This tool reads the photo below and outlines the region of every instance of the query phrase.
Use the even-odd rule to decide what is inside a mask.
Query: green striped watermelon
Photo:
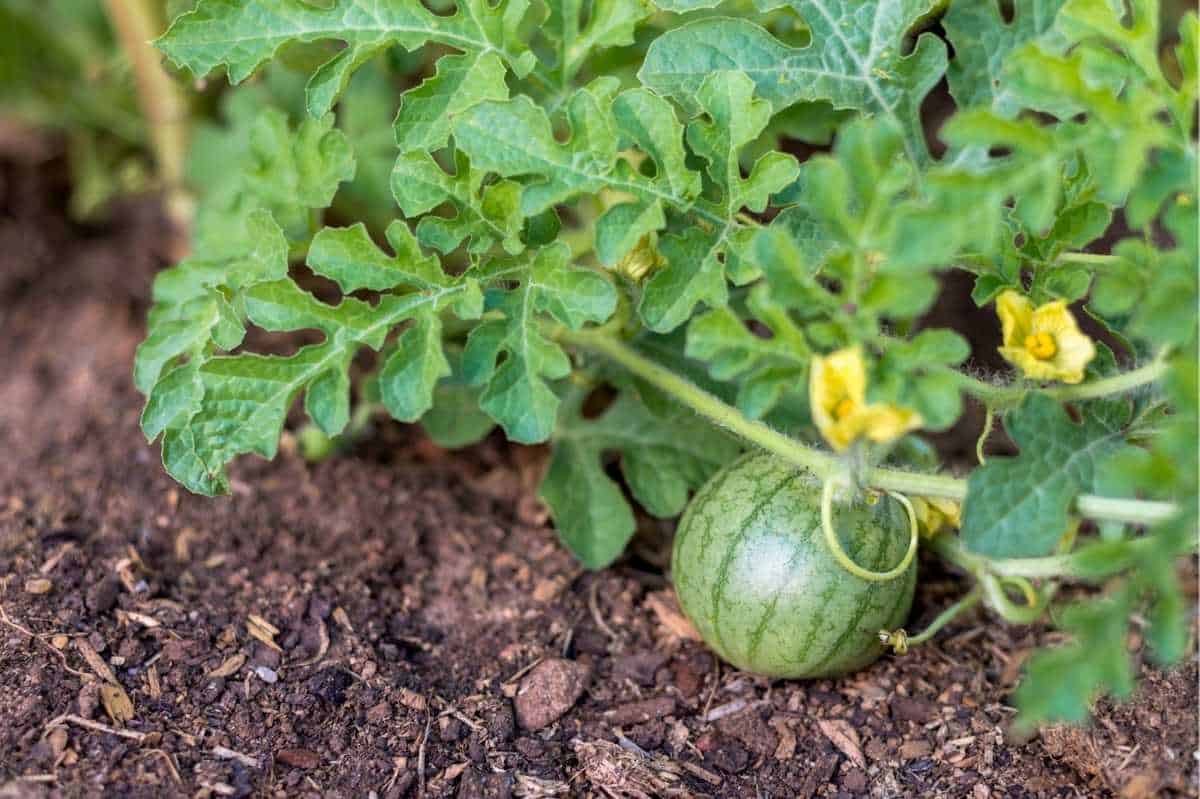
[[[889,582],[868,582],[848,573],[834,560],[825,543],[820,520],[821,482],[814,476],[763,452],[742,457],[715,475],[693,498],[677,529],[673,554],[673,579],[681,606],[708,644],[727,661],[741,669],[773,677],[808,678],[848,673],[874,661],[884,652],[877,633],[903,624],[911,606],[916,578],[916,562],[899,577]],[[900,562],[910,541],[909,521],[901,504],[885,496],[875,503],[834,504],[834,521],[844,549],[860,566],[884,572]]]

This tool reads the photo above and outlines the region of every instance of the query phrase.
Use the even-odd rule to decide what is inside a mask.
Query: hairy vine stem
[[[822,480],[845,468],[840,460],[833,455],[806,445],[773,429],[762,422],[748,419],[736,409],[667,368],[642,355],[622,339],[605,330],[588,329],[577,331],[557,327],[552,333],[558,340],[603,355],[725,429],[795,465],[808,469]],[[1076,499],[1074,511],[1087,518],[1150,525],[1165,521],[1178,512],[1174,503],[1082,495]],[[914,495],[964,500],[967,490],[967,480],[946,476],[925,474],[875,466],[865,472],[865,482],[872,487]],[[1091,397],[1120,392],[1148,382],[1163,372],[1161,360],[1151,364],[1123,375],[1067,388],[1076,390],[1072,397]],[[999,571],[992,569],[994,573],[1010,576],[1050,576],[1045,572]],[[1048,559],[1034,559],[1030,568],[1041,569]],[[1104,392],[1096,387],[1105,383]],[[1069,566],[1069,560],[1060,565]]]
[[[1124,393],[1154,382],[1166,372],[1166,360],[1160,356],[1140,367],[1126,372],[1076,385],[1058,386],[1044,389],[1044,393],[1060,401],[1084,400]],[[997,408],[1010,407],[1017,404],[1030,388],[1022,385],[995,385],[963,373],[957,373],[960,388]]]

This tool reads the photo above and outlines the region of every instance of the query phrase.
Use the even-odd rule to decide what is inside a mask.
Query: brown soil
[[[140,402],[128,379],[152,274],[163,262],[164,228],[148,203],[124,206],[105,229],[84,229],[65,222],[54,162],[30,166],[0,162],[0,582],[0,796],[695,796],[1143,797],[1193,793],[1197,786],[1196,658],[1168,674],[1147,670],[1137,699],[1117,708],[1103,701],[1089,730],[1047,730],[1030,743],[1009,741],[1007,697],[1030,650],[1047,639],[1042,632],[1007,629],[980,615],[955,623],[932,645],[837,681],[771,682],[732,671],[686,635],[661,570],[668,528],[650,523],[631,557],[601,574],[583,573],[556,540],[529,490],[543,455],[491,441],[455,456],[441,455],[413,429],[384,423],[370,441],[342,457],[310,467],[288,449],[273,463],[248,460],[236,466],[233,496],[213,501],[191,496],[172,483],[136,429]],[[961,586],[928,563],[911,627],[920,628]]]

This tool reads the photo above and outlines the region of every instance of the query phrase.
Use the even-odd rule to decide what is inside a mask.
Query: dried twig
[[[75,546],[73,542],[68,541],[64,543],[54,551],[51,555],[40,567],[39,572],[43,575],[49,574],[61,561],[67,554],[74,550]]]
[[[252,769],[259,770],[261,767],[260,761],[256,758],[223,746],[214,746],[211,752],[219,758],[235,760]]]
[[[715,786],[722,784],[722,778],[714,773],[694,763],[680,760],[679,763],[684,769],[708,783]]]
[[[419,745],[417,761],[418,783],[418,797],[424,797],[426,792],[426,779],[425,775],[426,753],[426,746],[430,731],[431,715],[426,715],[425,725]]]
[[[75,714],[63,714],[53,719],[46,725],[44,734],[54,728],[69,723],[99,732],[103,732],[139,742],[146,738],[146,733],[129,730],[119,729],[94,721],[84,718]]]
[[[713,701],[718,690],[721,684],[721,663],[717,661],[715,667],[715,671],[713,687],[710,690],[706,699],[701,716],[705,718],[707,717]]]
[[[298,668],[313,665],[319,662],[324,658],[328,651],[330,646],[330,639],[327,628],[324,621],[318,619],[319,646],[316,654],[312,657],[290,665],[294,668]]]
[[[600,613],[598,605],[598,596],[599,580],[593,580],[590,587],[588,597],[588,606],[592,616],[593,620],[600,629],[612,639],[616,640],[620,637],[607,624],[603,619]]]
[[[93,676],[74,669],[70,667],[65,654],[28,629],[11,620],[2,605],[0,605],[0,621],[12,628],[41,644],[60,660],[64,669],[70,673],[84,680],[91,680]]]
[[[176,784],[182,786],[183,782],[171,754],[160,748],[149,749],[144,751],[144,756],[158,756],[165,762],[170,775]]]

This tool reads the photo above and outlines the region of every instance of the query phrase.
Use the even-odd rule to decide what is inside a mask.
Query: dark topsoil
[[[1101,702],[1089,729],[1053,729],[1024,744],[1005,736],[1013,711],[1006,703],[1025,655],[1049,638],[1044,632],[1005,629],[986,616],[970,616],[950,626],[935,644],[838,681],[772,682],[732,671],[687,635],[662,573],[670,526],[648,522],[630,558],[599,574],[583,573],[557,541],[530,490],[543,454],[492,441],[455,455],[440,454],[414,429],[382,423],[374,438],[344,456],[310,467],[287,445],[273,464],[249,459],[236,465],[233,496],[212,501],[190,496],[167,477],[136,428],[140,402],[128,379],[152,275],[165,261],[166,233],[150,202],[125,205],[105,227],[85,228],[66,222],[58,162],[25,165],[0,160],[0,687],[0,796],[608,796],[936,796],[940,797],[1157,796],[1196,791],[1197,671],[1195,658],[1169,674],[1146,669],[1137,699],[1120,707]],[[910,628],[919,628],[961,588],[928,562]]]

